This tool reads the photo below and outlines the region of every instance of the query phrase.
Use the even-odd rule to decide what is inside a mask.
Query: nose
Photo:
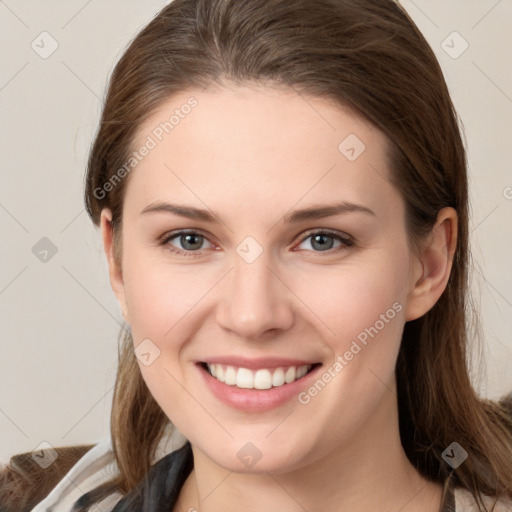
[[[242,258],[235,254],[234,267],[228,275],[222,289],[222,297],[217,309],[217,321],[220,326],[243,339],[259,340],[272,331],[272,337],[278,332],[288,329],[293,325],[294,317],[291,300],[293,295],[275,269],[270,266],[269,260],[264,252],[260,257],[251,263],[248,263]]]

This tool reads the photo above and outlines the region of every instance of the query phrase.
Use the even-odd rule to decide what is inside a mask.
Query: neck
[[[181,492],[177,510],[182,511],[214,512],[220,510],[227,512],[243,511],[279,510],[283,512],[297,512],[307,510],[318,512],[336,511],[372,512],[376,510],[410,512],[421,510],[425,512],[439,512],[441,500],[442,485],[425,480],[407,459],[400,441],[397,408],[390,414],[389,403],[382,405],[365,425],[349,441],[329,451],[328,455],[308,465],[289,472],[249,474],[229,471],[217,465],[202,452],[193,445],[194,467]]]

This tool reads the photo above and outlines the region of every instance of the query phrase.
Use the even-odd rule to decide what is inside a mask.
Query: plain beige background
[[[0,225],[1,229],[0,273],[1,385],[0,390],[0,463],[14,453],[33,450],[45,441],[54,446],[96,442],[108,435],[109,414],[115,373],[117,337],[121,316],[110,287],[99,236],[85,213],[82,197],[83,179],[87,152],[97,125],[107,78],[126,44],[167,2],[160,0],[70,0],[66,1],[0,0],[0,40],[3,61],[0,67],[1,151]],[[481,395],[495,398],[512,389],[512,273],[510,269],[512,242],[512,68],[510,63],[512,3],[507,0],[405,0],[401,1],[437,53],[465,128],[468,148],[472,209],[471,228],[474,263],[472,282],[476,303],[481,309],[485,338],[483,367],[474,366],[474,382]]]

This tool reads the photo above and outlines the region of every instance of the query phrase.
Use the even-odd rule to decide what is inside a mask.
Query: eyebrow
[[[302,221],[320,219],[351,212],[358,212],[376,216],[375,212],[365,206],[345,201],[327,205],[316,205],[303,209],[299,209],[287,214],[283,217],[283,221],[288,224],[302,222]],[[156,202],[149,205],[142,210],[141,214],[156,213],[169,213],[196,220],[212,223],[220,223],[220,219],[215,215],[206,209],[202,209],[187,205],[181,205],[162,202]]]

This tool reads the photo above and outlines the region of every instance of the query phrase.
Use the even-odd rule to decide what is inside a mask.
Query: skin
[[[185,91],[169,99],[140,129],[134,147],[140,147],[154,128],[192,95],[199,104],[143,159],[129,176],[123,208],[121,258],[115,257],[109,209],[102,211],[101,226],[112,286],[132,330],[135,347],[148,338],[161,352],[150,365],[138,364],[151,393],[175,426],[192,442],[195,468],[184,485],[176,510],[226,511],[243,510],[320,511],[439,511],[441,487],[422,478],[407,459],[399,438],[394,369],[404,323],[424,315],[436,302],[447,285],[456,241],[456,212],[449,207],[440,211],[436,225],[419,253],[412,250],[406,235],[404,201],[389,182],[386,136],[347,107],[323,99],[301,96],[291,89],[226,83],[222,88]],[[272,411],[250,412],[237,410],[219,401],[206,386],[195,362],[222,355],[290,357],[318,361],[326,370],[363,330],[371,326],[396,303],[402,308],[307,405],[292,399]],[[357,212],[287,224],[282,219],[293,210],[347,200],[371,209],[375,215]],[[157,202],[186,204],[209,210],[221,220],[217,225],[164,212],[140,213]],[[178,236],[162,245],[160,238],[179,229],[192,229],[199,234],[199,258],[171,253],[172,247],[193,252]],[[322,251],[307,232],[326,230],[353,237],[354,245],[345,246],[335,238],[327,238],[331,251]],[[337,147],[350,134],[356,134],[366,148],[355,161],[349,161]],[[249,264],[235,250],[248,235],[257,241],[263,252]],[[236,455],[248,441],[258,448],[262,458],[249,468]]]

